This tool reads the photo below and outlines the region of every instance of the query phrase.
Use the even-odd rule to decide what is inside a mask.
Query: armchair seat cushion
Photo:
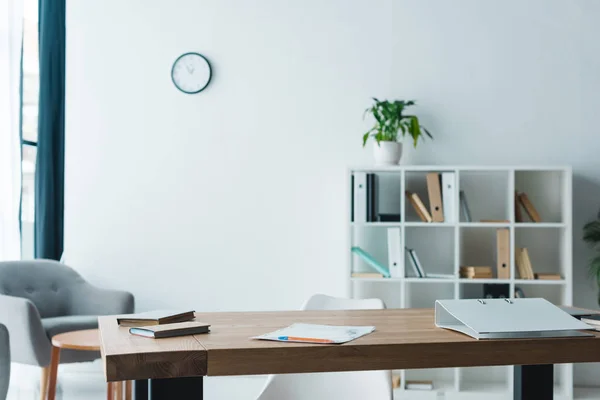
[[[64,316],[48,318],[41,318],[42,325],[49,339],[58,334],[73,331],[91,329],[98,329],[98,320],[97,316],[74,315],[76,316]]]

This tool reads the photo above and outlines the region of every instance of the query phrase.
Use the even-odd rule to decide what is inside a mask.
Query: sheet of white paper
[[[277,341],[301,342],[312,343],[345,343],[375,331],[375,326],[342,326],[320,325],[299,323],[295,323],[285,328],[259,336],[252,337],[252,339],[270,340]]]

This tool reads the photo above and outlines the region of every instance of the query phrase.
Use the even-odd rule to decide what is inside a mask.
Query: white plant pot
[[[377,142],[374,142],[373,147],[373,151],[376,165],[395,165],[399,164],[402,154],[402,143],[399,142],[381,141],[378,146]]]

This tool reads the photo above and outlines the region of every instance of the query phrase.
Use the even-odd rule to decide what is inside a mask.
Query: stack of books
[[[134,335],[157,339],[179,336],[208,333],[210,325],[199,321],[195,321],[195,311],[178,311],[156,310],[142,313],[119,316],[117,320],[118,325],[124,327],[130,327],[129,332]]]
[[[517,269],[518,274],[520,279],[535,279],[535,275],[533,271],[531,261],[529,255],[528,248],[516,248],[515,251],[515,261]]]
[[[460,277],[470,279],[492,279],[493,277],[492,271],[492,267],[486,266],[460,266]]]
[[[455,210],[455,174],[452,172],[445,172],[441,173],[434,172],[427,173],[426,177],[429,205],[428,209],[417,193],[406,191],[405,194],[408,200],[412,205],[422,222],[443,222],[452,223],[456,222]]]
[[[562,278],[560,274],[556,273],[535,273],[534,275],[536,280],[561,280]]]

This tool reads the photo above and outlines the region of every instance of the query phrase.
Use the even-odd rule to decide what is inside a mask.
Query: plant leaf
[[[583,229],[584,234],[583,235],[583,240],[589,244],[596,246],[600,243],[600,221],[597,220],[586,223]]]

